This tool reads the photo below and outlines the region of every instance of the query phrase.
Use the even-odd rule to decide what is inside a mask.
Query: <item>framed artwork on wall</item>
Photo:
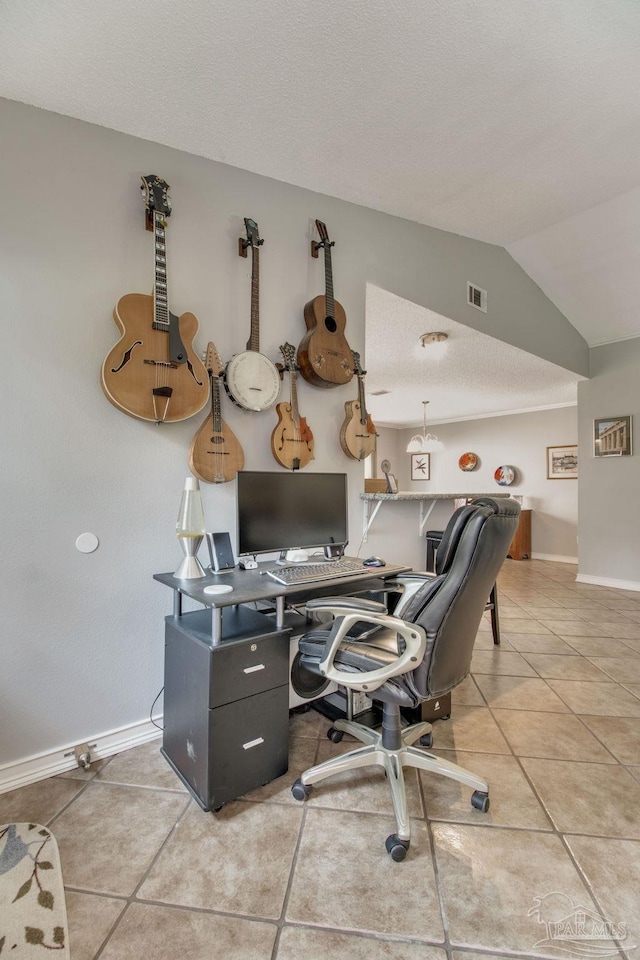
[[[430,479],[430,456],[429,452],[424,454],[411,454],[411,480],[413,481]]]
[[[577,479],[578,475],[578,449],[577,445],[570,445],[566,446],[552,446],[546,448],[547,454],[547,479]]]
[[[630,415],[594,419],[594,456],[598,457],[621,456],[632,455],[632,419]]]

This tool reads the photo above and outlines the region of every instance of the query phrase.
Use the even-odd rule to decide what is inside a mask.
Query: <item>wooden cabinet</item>
[[[531,559],[531,509],[526,509],[521,511],[519,525],[508,551],[507,556],[515,560]]]

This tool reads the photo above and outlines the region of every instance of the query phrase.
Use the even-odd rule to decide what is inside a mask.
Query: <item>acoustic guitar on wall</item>
[[[277,400],[280,388],[280,376],[274,363],[260,352],[259,321],[259,249],[265,241],[260,238],[257,224],[253,219],[245,218],[246,238],[239,238],[239,255],[246,258],[249,246],[252,252],[251,298],[251,332],[245,351],[235,355],[226,366],[224,378],[225,387],[232,401],[246,410],[258,412],[263,411],[273,406]]]
[[[192,313],[185,313],[178,317],[169,311],[167,267],[166,222],[171,213],[168,184],[154,175],[142,176],[147,228],[154,232],[155,264],[155,281],[152,295],[132,293],[121,297],[114,310],[114,320],[122,336],[106,357],[101,371],[101,385],[108,400],[121,411],[135,418],[159,423],[183,420],[197,413],[206,404],[209,392],[208,379],[205,368],[193,350],[193,341],[198,329],[198,321]]]
[[[284,369],[289,372],[290,382],[290,402],[279,403],[276,408],[278,415],[278,423],[272,434],[271,441],[272,452],[277,462],[287,469],[296,470],[304,468],[314,458],[314,438],[305,418],[300,416],[297,395],[297,367],[295,359],[295,347],[288,342],[280,347],[284,360]]]
[[[365,401],[364,379],[366,372],[360,367],[360,357],[358,352],[353,351],[354,371],[358,380],[358,400],[345,402],[345,408],[346,416],[340,431],[340,443],[345,454],[353,459],[364,460],[375,451],[377,433],[375,425],[367,411]]]
[[[301,373],[305,380],[316,386],[329,388],[349,382],[353,376],[353,362],[352,353],[345,337],[346,316],[343,307],[334,297],[331,249],[335,244],[329,238],[325,224],[316,219],[316,226],[321,239],[311,242],[311,256],[317,259],[320,248],[324,249],[325,279],[325,295],[316,297],[305,305],[303,313],[308,332],[299,345],[297,358]]]
[[[244,453],[238,439],[221,416],[221,395],[220,384],[223,367],[214,344],[209,342],[205,360],[211,388],[211,411],[195,435],[189,450],[189,466],[193,474],[203,481],[209,483],[222,483],[231,481],[244,466]]]

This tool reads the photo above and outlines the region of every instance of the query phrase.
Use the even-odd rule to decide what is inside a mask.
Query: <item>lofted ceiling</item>
[[[592,346],[640,335],[635,276],[640,258],[640,4],[635,0],[535,0],[278,0],[110,0],[105,4],[82,0],[4,0],[0,6],[0,95],[15,99],[443,229],[504,246]]]
[[[369,283],[366,296],[367,330],[367,408],[377,426],[400,427],[421,425],[423,421],[423,401],[428,401],[427,414],[428,423],[465,420],[576,404],[576,388],[581,376],[374,286]],[[421,335],[432,332],[443,332],[448,336],[441,352],[436,346],[421,346]]]

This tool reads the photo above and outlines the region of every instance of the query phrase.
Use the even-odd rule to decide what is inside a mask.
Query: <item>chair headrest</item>
[[[506,516],[517,516],[521,510],[519,504],[511,498],[500,498],[482,497],[474,500],[470,503],[457,509],[451,517],[444,532],[436,554],[436,571],[438,575],[448,572],[463,532],[469,520],[477,511],[478,507],[482,507],[490,513]]]
[[[472,505],[467,505],[458,508],[451,517],[443,533],[436,555],[436,574],[440,575],[446,573],[449,568],[456,550],[463,531],[469,519],[476,511]]]

